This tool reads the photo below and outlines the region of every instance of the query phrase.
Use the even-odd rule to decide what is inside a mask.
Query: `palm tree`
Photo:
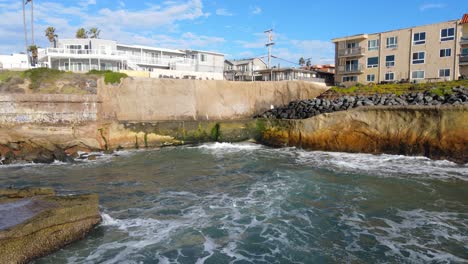
[[[307,59],[306,64],[307,67],[310,67],[311,65],[311,59],[309,59],[311,58]]]
[[[302,56],[299,60],[299,65],[302,66],[305,64],[305,61],[303,57]]]
[[[25,38],[25,49],[27,57],[28,63],[29,66],[29,58],[28,47],[27,30],[26,21],[25,10],[25,6],[27,2],[24,1],[26,0],[22,0],[22,4],[23,18],[24,36]]]
[[[28,51],[31,52],[32,62],[32,66],[35,66],[37,64],[38,54],[38,47],[35,45],[31,45],[28,47]]]
[[[99,28],[94,27],[92,28],[88,31],[88,34],[91,39],[92,38],[99,38],[99,33],[100,35],[101,30],[97,29]]]
[[[88,38],[86,30],[83,28],[79,28],[76,32],[76,38],[78,38],[83,39]]]
[[[45,31],[45,36],[46,36],[53,47],[56,48],[56,43],[58,35],[54,33],[56,29],[53,27],[49,26]]]

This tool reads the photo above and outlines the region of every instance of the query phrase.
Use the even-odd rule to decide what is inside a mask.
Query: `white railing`
[[[115,50],[111,50],[89,49],[74,49],[54,48],[47,48],[45,51],[45,55],[78,55],[76,56],[83,55],[87,55],[108,56],[116,56],[123,57],[125,56],[125,52]]]
[[[182,57],[172,57],[172,58],[167,56],[159,57],[152,57],[136,55],[131,55],[127,54],[127,60],[135,64],[139,64],[154,65],[168,66],[168,67],[174,64],[180,64],[193,65],[195,64],[195,60],[190,59]]]

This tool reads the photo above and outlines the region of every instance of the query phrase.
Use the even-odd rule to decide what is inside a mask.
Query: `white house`
[[[165,77],[180,78],[184,78],[223,79],[224,55],[219,53],[206,51],[186,50],[169,49],[145,46],[120,44],[113,40],[95,39],[63,39],[58,41],[57,48],[47,48],[39,53],[39,63],[48,67],[67,71],[82,72],[86,72],[90,70],[110,70],[114,71],[125,70],[144,71],[151,72],[151,77],[161,78]]]
[[[0,69],[16,70],[17,69],[27,69],[29,68],[27,55],[25,54],[12,54],[10,55],[0,55]]]

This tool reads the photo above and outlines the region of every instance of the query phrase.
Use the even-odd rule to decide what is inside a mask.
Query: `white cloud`
[[[255,15],[261,14],[262,13],[262,9],[260,7],[256,6],[255,7],[251,7],[251,13]]]
[[[429,9],[440,9],[446,7],[446,5],[445,4],[437,3],[430,3],[428,4],[424,4],[419,7],[420,11],[425,11]]]
[[[78,5],[82,7],[87,7],[91,5],[96,5],[96,0],[82,0],[78,2]]]
[[[90,12],[88,5],[97,3],[93,0],[82,0],[74,4],[58,2],[50,2],[46,0],[35,3],[35,37],[37,45],[44,47],[50,45],[44,35],[45,28],[49,26],[55,27],[60,39],[74,37],[76,30],[81,27],[88,28],[96,26],[101,30],[101,37],[116,40],[123,43],[134,44],[151,44],[181,48],[212,48],[219,48],[220,43],[225,42],[222,37],[198,35],[191,33],[181,34],[178,26],[178,22],[194,21],[206,18],[210,14],[204,12],[201,0],[167,1],[160,5],[150,4],[135,10],[122,10],[123,0],[117,2],[113,9],[106,8]],[[21,52],[24,41],[21,3],[7,3],[3,0],[0,1],[0,53],[7,53]],[[169,35],[158,35],[159,31]],[[179,33],[179,37],[172,36]],[[31,28],[28,21],[28,30]],[[30,31],[27,36],[30,38]],[[156,41],[157,37],[162,37]]]
[[[224,16],[233,16],[233,13],[232,13],[227,10],[223,8],[219,8],[221,9],[217,9],[215,13],[217,14],[215,15]]]

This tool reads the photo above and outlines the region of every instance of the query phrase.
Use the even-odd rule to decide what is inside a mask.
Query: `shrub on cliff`
[[[120,83],[121,79],[123,78],[127,78],[128,76],[127,74],[118,72],[114,72],[109,70],[102,71],[96,70],[92,70],[88,72],[88,74],[95,75],[99,75],[104,76],[104,80],[106,84],[111,84]]]
[[[44,68],[37,68],[33,69],[27,70],[23,72],[23,77],[29,79],[31,83],[30,82],[29,88],[33,90],[35,90],[39,89],[42,83],[49,83],[53,82],[63,75],[67,73],[66,72],[54,69]]]

